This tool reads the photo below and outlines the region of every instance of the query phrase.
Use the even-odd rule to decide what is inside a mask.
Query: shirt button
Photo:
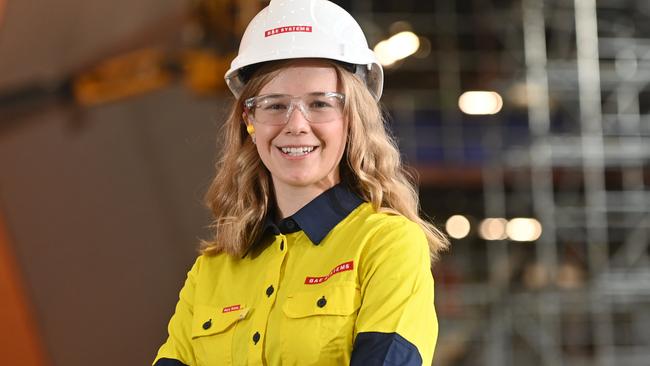
[[[209,320],[203,323],[202,328],[205,330],[209,329],[211,326],[211,319],[209,319]]]
[[[316,304],[317,304],[318,307],[322,308],[326,305],[327,301],[324,296],[318,300]]]
[[[253,339],[254,344],[257,344],[260,339],[260,335],[259,332],[255,332],[255,334],[254,334],[252,339]]]
[[[292,219],[288,219],[286,223],[286,227],[290,230],[294,229],[296,225],[294,221]]]
[[[271,285],[266,289],[266,293],[267,297],[269,297],[273,294],[274,290],[273,286]]]

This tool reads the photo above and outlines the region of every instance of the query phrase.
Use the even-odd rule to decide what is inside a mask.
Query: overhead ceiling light
[[[470,231],[470,222],[465,216],[461,215],[452,215],[446,222],[445,228],[447,232],[452,238],[457,239],[461,239],[467,236]]]
[[[403,59],[413,54],[419,49],[420,43],[418,36],[412,32],[408,31],[404,31],[399,33],[392,36],[389,40],[391,51],[393,52],[393,56],[397,59]]]
[[[380,42],[375,46],[374,51],[378,58],[380,63],[384,66],[389,66],[397,61],[412,55],[417,52],[420,46],[420,41],[417,35],[409,31],[404,31],[394,35],[388,39]]]
[[[388,40],[384,40],[375,45],[374,51],[380,63],[384,66],[390,66],[397,60],[393,57]]]
[[[479,228],[479,236],[486,240],[503,240],[507,238],[506,231],[507,220],[503,218],[486,218],[480,223]]]
[[[497,92],[491,91],[467,91],[460,96],[458,104],[462,112],[472,115],[490,115],[498,113],[503,108],[503,99]]]
[[[537,240],[541,235],[542,231],[542,227],[539,221],[535,219],[531,218],[514,218],[507,222],[506,231],[507,235],[512,241],[528,242]]]

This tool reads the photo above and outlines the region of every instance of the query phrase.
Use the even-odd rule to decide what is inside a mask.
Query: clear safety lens
[[[254,121],[262,124],[275,125],[282,125],[287,123],[294,109],[298,107],[306,119],[312,123],[324,123],[334,121],[342,116],[345,97],[343,94],[332,92],[327,92],[323,93],[312,93],[297,97],[280,94],[272,94],[259,96],[250,98],[245,101],[245,106]]]

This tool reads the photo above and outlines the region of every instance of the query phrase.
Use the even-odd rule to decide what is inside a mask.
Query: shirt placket
[[[259,290],[263,292],[263,299],[252,313],[251,319],[252,325],[249,341],[249,364],[256,365],[263,365],[263,360],[264,348],[268,323],[269,315],[275,302],[278,289],[281,278],[282,267],[289,249],[286,236],[279,234],[273,244],[273,254],[267,266],[267,270],[264,274],[264,286]]]

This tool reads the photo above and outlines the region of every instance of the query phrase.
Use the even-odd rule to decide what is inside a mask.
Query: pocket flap
[[[192,338],[210,335],[220,333],[225,331],[238,321],[246,318],[250,310],[242,305],[222,307],[218,306],[195,305],[192,323]]]
[[[317,315],[349,315],[355,312],[360,306],[360,292],[354,284],[332,285],[314,290],[294,293],[288,297],[283,307],[284,314],[291,318],[300,318]]]

